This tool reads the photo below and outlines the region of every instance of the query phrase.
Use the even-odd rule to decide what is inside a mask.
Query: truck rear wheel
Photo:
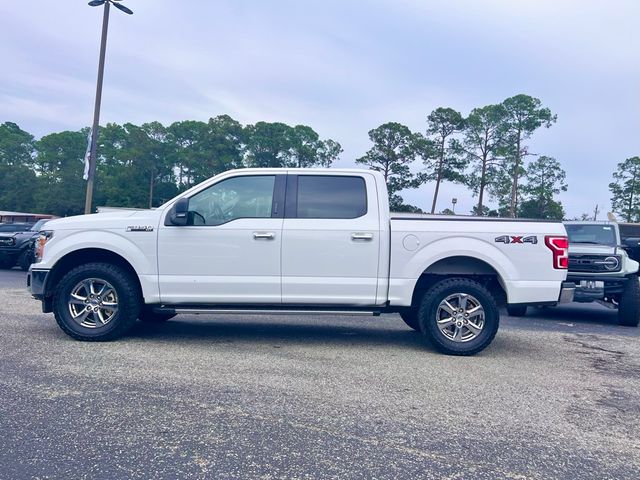
[[[640,283],[638,276],[634,275],[629,278],[626,284],[623,292],[620,298],[618,309],[618,320],[619,324],[625,326],[636,327],[639,325],[640,317]]]
[[[439,351],[452,355],[473,355],[485,349],[492,341],[496,334],[499,324],[499,311],[494,298],[488,290],[478,282],[465,278],[451,278],[439,282],[432,286],[424,295],[418,311],[418,317],[423,334]]]
[[[74,339],[86,341],[105,341],[117,338],[125,334],[134,324],[140,311],[141,301],[138,285],[129,273],[116,265],[105,263],[88,263],[74,268],[61,278],[54,293],[53,308],[56,320],[61,329]]]

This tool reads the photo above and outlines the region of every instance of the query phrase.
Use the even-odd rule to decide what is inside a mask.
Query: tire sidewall
[[[425,294],[419,312],[420,329],[425,335],[439,350],[449,354],[458,355],[472,355],[486,348],[494,338],[499,326],[499,311],[494,299],[490,292],[477,282],[465,279],[453,279],[442,281]],[[478,300],[484,309],[485,317],[485,323],[481,333],[475,338],[467,342],[455,342],[445,337],[438,327],[436,320],[437,309],[441,301],[450,295],[458,293],[470,294]]]
[[[137,299],[133,298],[127,276],[115,266],[104,264],[87,264],[74,269],[65,275],[61,280],[54,295],[54,312],[57,322],[63,330],[74,338],[83,339],[107,340],[119,335],[129,326],[131,311],[136,309]],[[118,300],[118,310],[112,320],[106,326],[95,328],[83,327],[74,321],[68,307],[68,300],[72,290],[80,281],[91,278],[95,278],[106,281],[114,287]],[[137,317],[137,310],[134,315]]]
[[[618,316],[619,324],[625,326],[637,327],[640,321],[640,281],[637,275],[633,275],[629,279],[624,291],[620,299],[620,303],[618,309]]]

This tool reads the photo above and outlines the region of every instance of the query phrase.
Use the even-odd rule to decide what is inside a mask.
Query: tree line
[[[471,213],[481,215],[562,219],[565,210],[555,196],[567,189],[565,173],[555,158],[529,152],[528,141],[538,129],[551,127],[557,118],[539,99],[526,95],[515,95],[498,104],[475,108],[466,116],[451,108],[437,108],[426,117],[426,129],[416,133],[400,123],[390,122],[368,131],[372,147],[355,161],[383,174],[388,185],[392,210],[420,212],[419,208],[404,202],[401,192],[431,182],[434,187],[433,197],[429,199],[430,213],[451,212],[437,208],[440,187],[444,181],[466,185],[477,201]],[[166,126],[156,121],[139,125],[110,123],[99,130],[97,169],[94,205],[133,207],[157,206],[182,191],[214,175],[233,168],[254,167],[329,167],[339,158],[343,148],[336,140],[322,139],[310,126],[263,122],[245,126],[226,114],[207,121],[179,121]],[[37,140],[13,122],[0,124],[0,209],[45,212],[61,216],[80,214],[83,208],[86,182],[82,179],[88,129],[52,133]],[[640,209],[640,198],[636,198],[634,208]]]

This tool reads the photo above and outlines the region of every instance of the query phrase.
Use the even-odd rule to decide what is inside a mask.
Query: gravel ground
[[[23,272],[0,272],[0,438],[0,478],[124,478],[482,478],[581,478],[640,478],[640,331],[615,325],[615,312],[589,305],[537,310],[525,319],[505,318],[493,345],[479,355],[468,359],[439,355],[394,315],[379,317],[285,317],[183,316],[160,326],[137,325],[127,339],[99,344],[76,342],[65,336],[22,287]]]

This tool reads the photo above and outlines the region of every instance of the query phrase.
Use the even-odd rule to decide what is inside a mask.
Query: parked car
[[[34,247],[35,241],[41,228],[48,220],[43,219],[31,225],[30,229],[25,231],[17,231],[13,233],[0,233],[0,268],[13,268],[16,264],[24,271],[28,270],[34,259]]]
[[[385,178],[378,172],[363,170],[313,169],[247,169],[225,172],[194,187],[155,210],[114,212],[52,220],[38,238],[35,264],[31,266],[28,283],[34,297],[42,301],[43,312],[53,312],[60,328],[74,339],[92,341],[113,339],[126,333],[136,320],[162,321],[181,313],[302,314],[325,314],[378,315],[382,313],[399,313],[408,326],[419,331],[440,351],[456,355],[472,355],[489,346],[499,328],[499,303],[554,304],[572,299],[573,285],[565,282],[569,244],[562,223],[474,217],[415,216],[390,213]]]
[[[0,232],[13,232],[26,231],[30,229],[33,225],[32,223],[25,223],[19,222],[21,223],[15,222],[16,223],[0,223]]]
[[[571,221],[564,224],[569,238],[569,266],[567,279],[575,283],[576,287],[574,301],[583,303],[596,302],[617,310],[619,324],[627,326],[638,326],[640,319],[640,283],[638,273],[640,265],[633,257],[639,249],[640,238],[621,238],[619,225],[615,222],[599,221]],[[526,305],[508,307],[509,314],[516,316],[526,315]]]

